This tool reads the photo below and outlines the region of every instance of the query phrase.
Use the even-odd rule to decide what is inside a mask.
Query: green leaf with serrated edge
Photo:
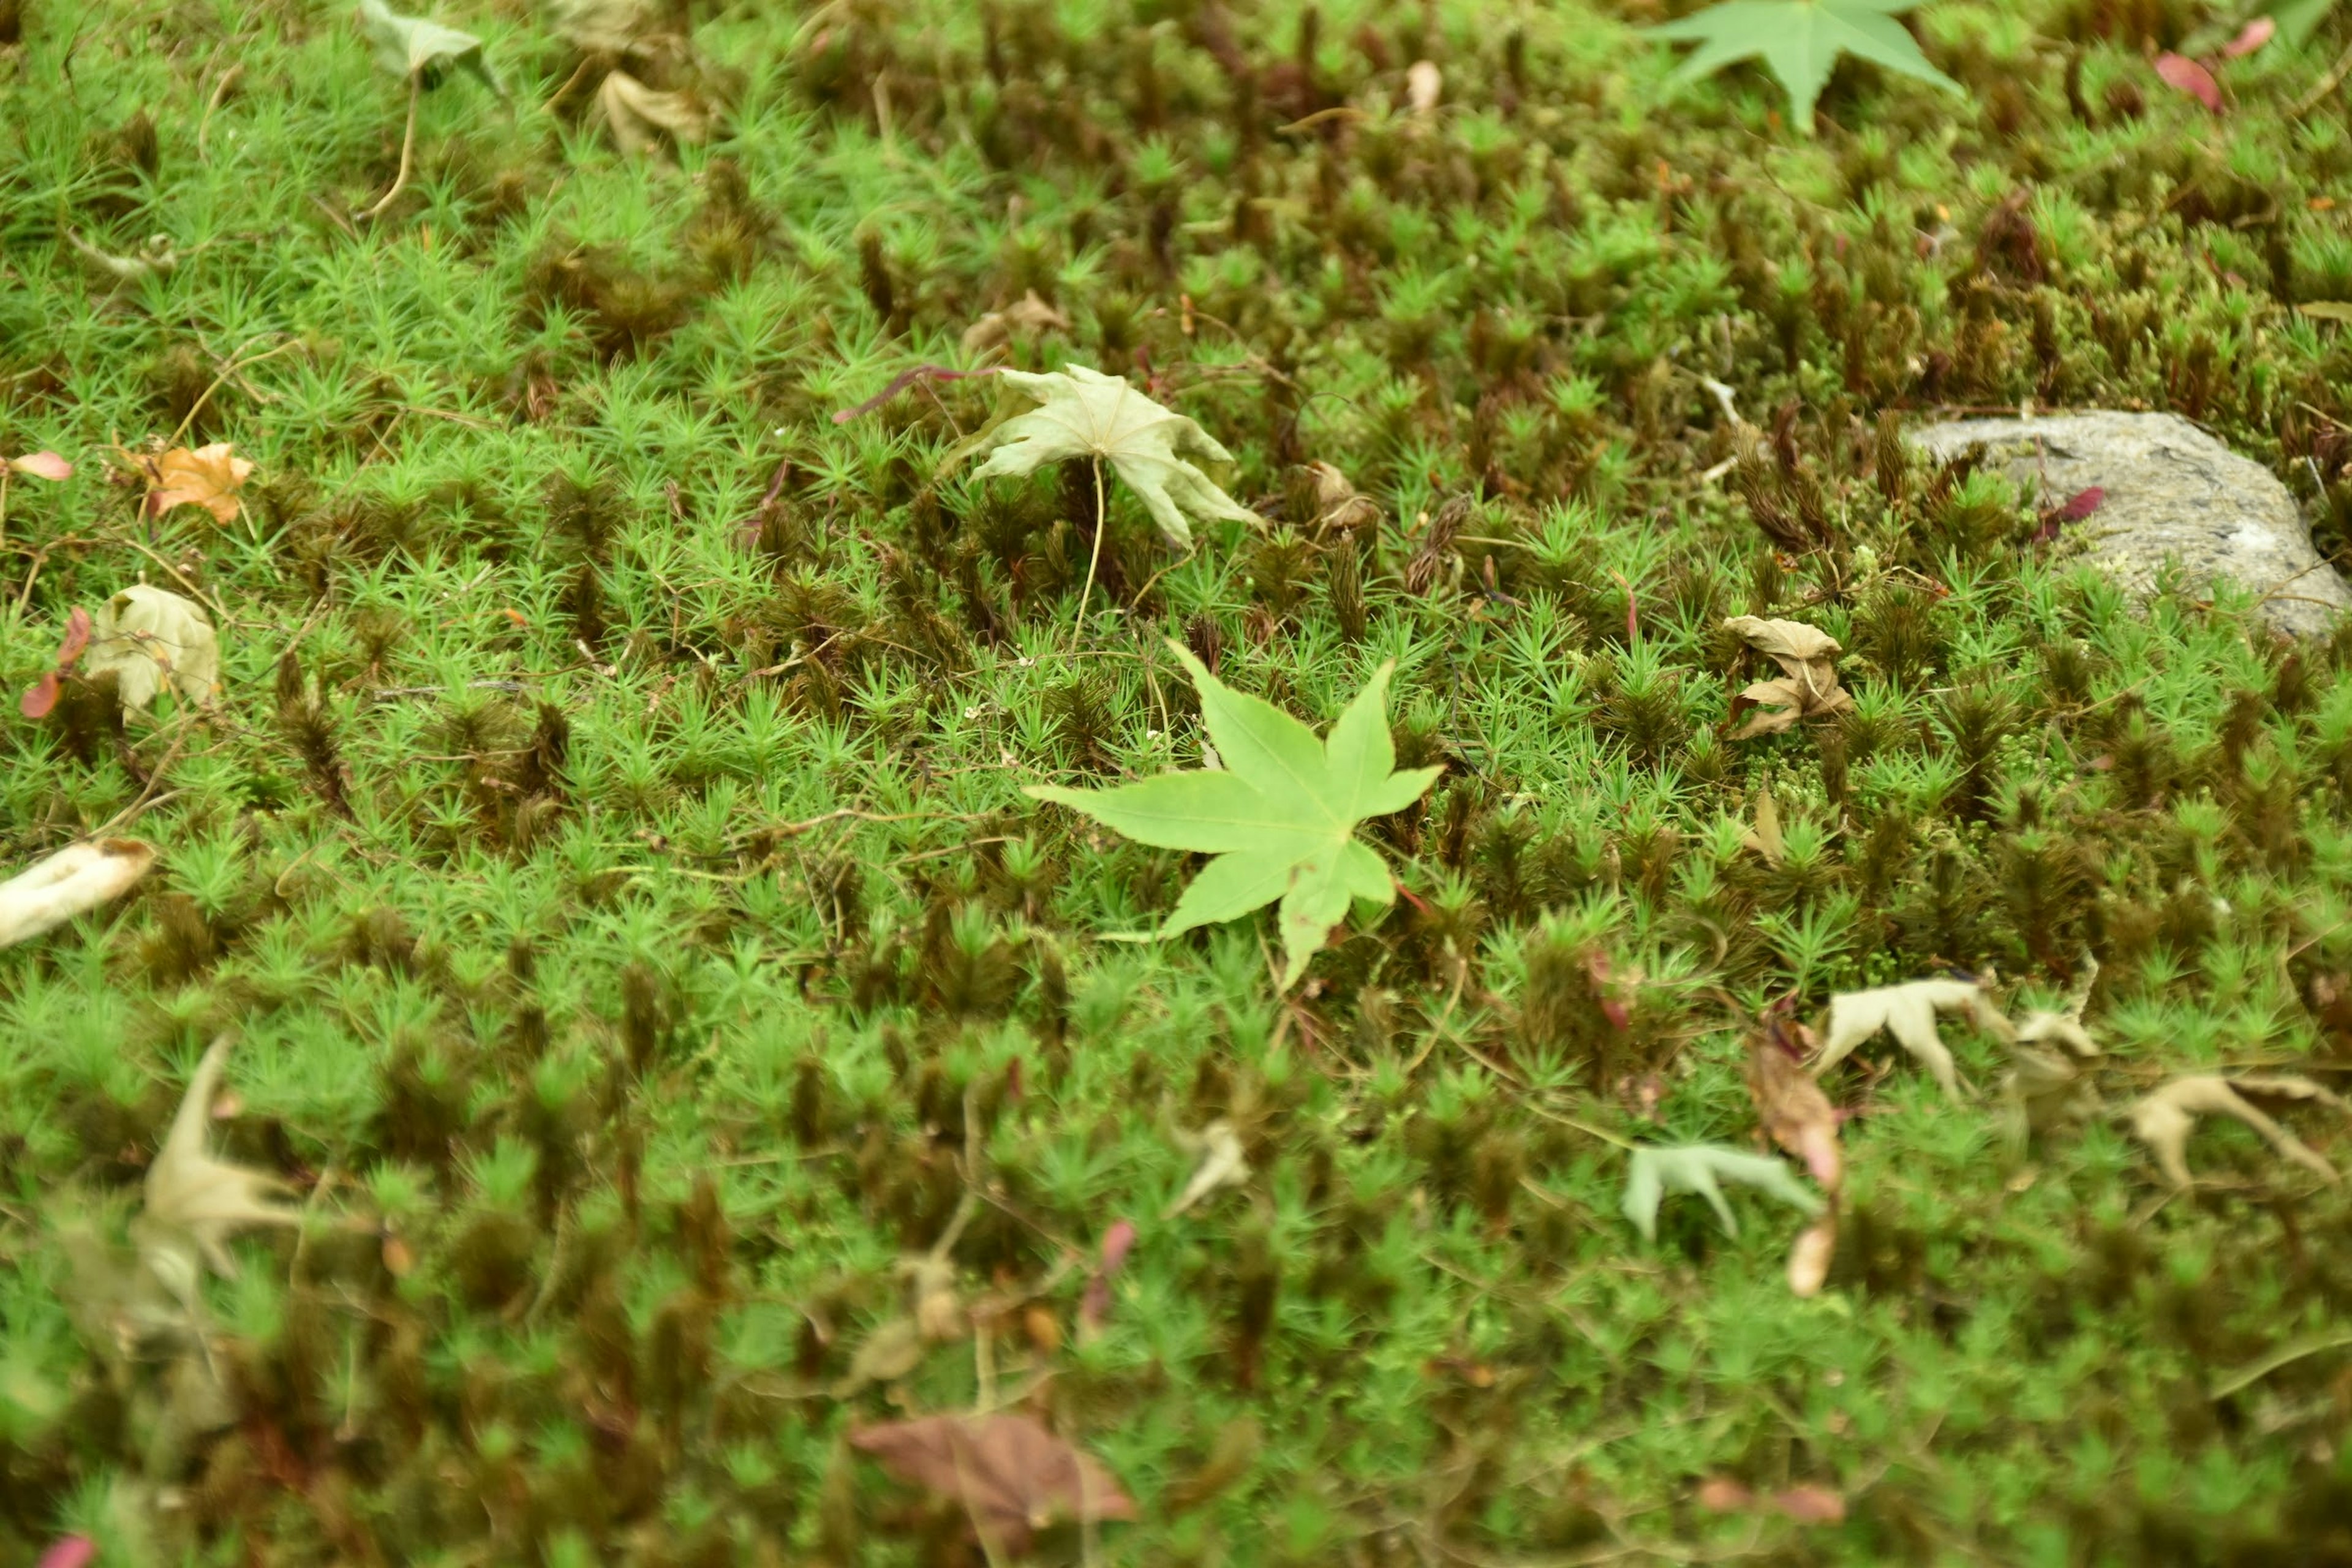
[[[1713,1208],[1728,1234],[1738,1235],[1737,1223],[1719,1185],[1723,1180],[1754,1187],[1813,1216],[1824,1208],[1823,1200],[1799,1183],[1788,1168],[1777,1159],[1717,1145],[1644,1146],[1632,1152],[1622,1211],[1647,1240],[1655,1241],[1658,1211],[1665,1195],[1673,1192],[1700,1194]]]
[[[1644,30],[1649,36],[1671,41],[1694,41],[1699,45],[1669,79],[1670,87],[1684,84],[1742,60],[1759,57],[1788,93],[1793,121],[1801,133],[1811,134],[1813,106],[1841,55],[1852,54],[1897,73],[1959,93],[1964,89],[1927,60],[1914,39],[1892,16],[1917,5],[1921,0],[1730,0],[1707,10]]]
[[[1384,664],[1350,703],[1326,740],[1275,705],[1229,689],[1179,644],[1171,643],[1199,690],[1204,726],[1225,767],[1171,773],[1101,791],[1030,786],[1030,796],[1070,806],[1138,842],[1215,855],[1189,885],[1160,932],[1161,937],[1242,917],[1277,900],[1286,962],[1281,984],[1286,990],[1355,904],[1376,910],[1393,902],[1394,881],[1379,854],[1354,835],[1365,818],[1402,809],[1424,794],[1442,769],[1395,770],[1384,707],[1391,667]]]

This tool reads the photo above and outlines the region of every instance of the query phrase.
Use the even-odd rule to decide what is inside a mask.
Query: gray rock
[[[2295,501],[2273,475],[2175,415],[2093,411],[2038,417],[1968,419],[1922,427],[1906,435],[1910,446],[1943,461],[1982,442],[1990,463],[2015,482],[2036,484],[2042,506],[2056,506],[2088,487],[2104,490],[2104,501],[2089,517],[2062,525],[2061,542],[2137,596],[2150,595],[2168,560],[2179,561],[2183,586],[2202,594],[2224,577],[2264,597],[2258,612],[2273,627],[2295,636],[2324,635],[2340,612],[2352,607],[2352,590],[2316,552]]]

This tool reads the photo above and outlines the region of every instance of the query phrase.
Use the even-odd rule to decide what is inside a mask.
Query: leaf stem
[[[1075,656],[1083,634],[1084,616],[1097,573],[1103,539],[1108,524],[1100,456],[1097,455],[1092,460],[1095,500],[1095,528],[1087,572],[1082,590],[1072,636],[1071,655]]]
[[[359,216],[364,220],[372,220],[381,215],[404,189],[411,173],[414,141],[422,87],[422,71],[413,71],[409,78],[410,93],[400,163],[394,184],[382,198]]]

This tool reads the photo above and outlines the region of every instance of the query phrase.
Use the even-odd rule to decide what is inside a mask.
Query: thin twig
[[[199,161],[208,163],[208,132],[211,120],[222,106],[228,93],[243,76],[245,68],[242,62],[235,62],[225,71],[214,89],[200,121],[197,142]]]

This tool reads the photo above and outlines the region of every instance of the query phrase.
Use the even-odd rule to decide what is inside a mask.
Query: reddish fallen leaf
[[[850,1446],[872,1456],[894,1477],[940,1497],[960,1500],[992,1550],[1025,1553],[1035,1530],[1062,1521],[1134,1521],[1136,1507],[1108,1468],[1025,1415],[999,1414],[985,1415],[935,1415],[852,1429]]]
[[[1081,1327],[1088,1331],[1097,1329],[1108,1317],[1111,1308],[1110,1282],[1118,1276],[1137,1237],[1137,1228],[1132,1221],[1123,1218],[1114,1222],[1102,1239],[1099,1268],[1090,1279],[1082,1300],[1079,1314]]]
[[[2209,111],[2219,114],[2222,107],[2221,89],[2218,81],[2208,68],[2195,60],[2176,53],[2168,52],[2158,56],[2153,64],[2156,73],[2168,86],[2196,98]]]
[[[1803,1484],[1760,1497],[1750,1488],[1732,1478],[1718,1476],[1702,1481],[1696,1497],[1701,1507],[1715,1512],[1747,1511],[1761,1508],[1779,1513],[1801,1524],[1841,1523],[1846,1517],[1846,1502],[1841,1494],[1828,1488]]]
[[[2248,22],[2242,29],[2222,50],[2226,57],[2235,58],[2252,53],[2264,46],[2274,35],[2277,26],[2273,16],[2262,15]]]
[[[2039,525],[2032,540],[2038,544],[2054,542],[2064,524],[2082,521],[2098,510],[2105,500],[2104,489],[2091,486],[2077,492],[2063,503],[2042,510],[2039,515]]]
[[[1588,973],[1597,994],[1597,1005],[1616,1029],[1622,1031],[1630,1028],[1630,1006],[1622,998],[1612,994],[1609,990],[1613,975],[1612,964],[1605,953],[1594,950],[1587,958]]]
[[[86,1568],[97,1559],[98,1548],[94,1539],[86,1535],[75,1534],[62,1538],[47,1550],[37,1561],[37,1568]]]
[[[20,696],[19,710],[23,717],[36,720],[46,717],[54,708],[59,690],[58,674],[52,670],[44,674],[37,682]]]
[[[19,473],[54,482],[60,482],[70,478],[74,468],[70,463],[56,452],[45,450],[8,459],[8,467]]]
[[[1812,1485],[1801,1485],[1774,1493],[1769,1501],[1777,1510],[1799,1523],[1842,1523],[1846,1516],[1846,1503],[1842,1495],[1829,1489]]]
[[[20,697],[20,713],[30,720],[45,717],[54,707],[59,690],[59,678],[74,665],[87,648],[93,632],[90,613],[78,606],[71,611],[52,669]]]

